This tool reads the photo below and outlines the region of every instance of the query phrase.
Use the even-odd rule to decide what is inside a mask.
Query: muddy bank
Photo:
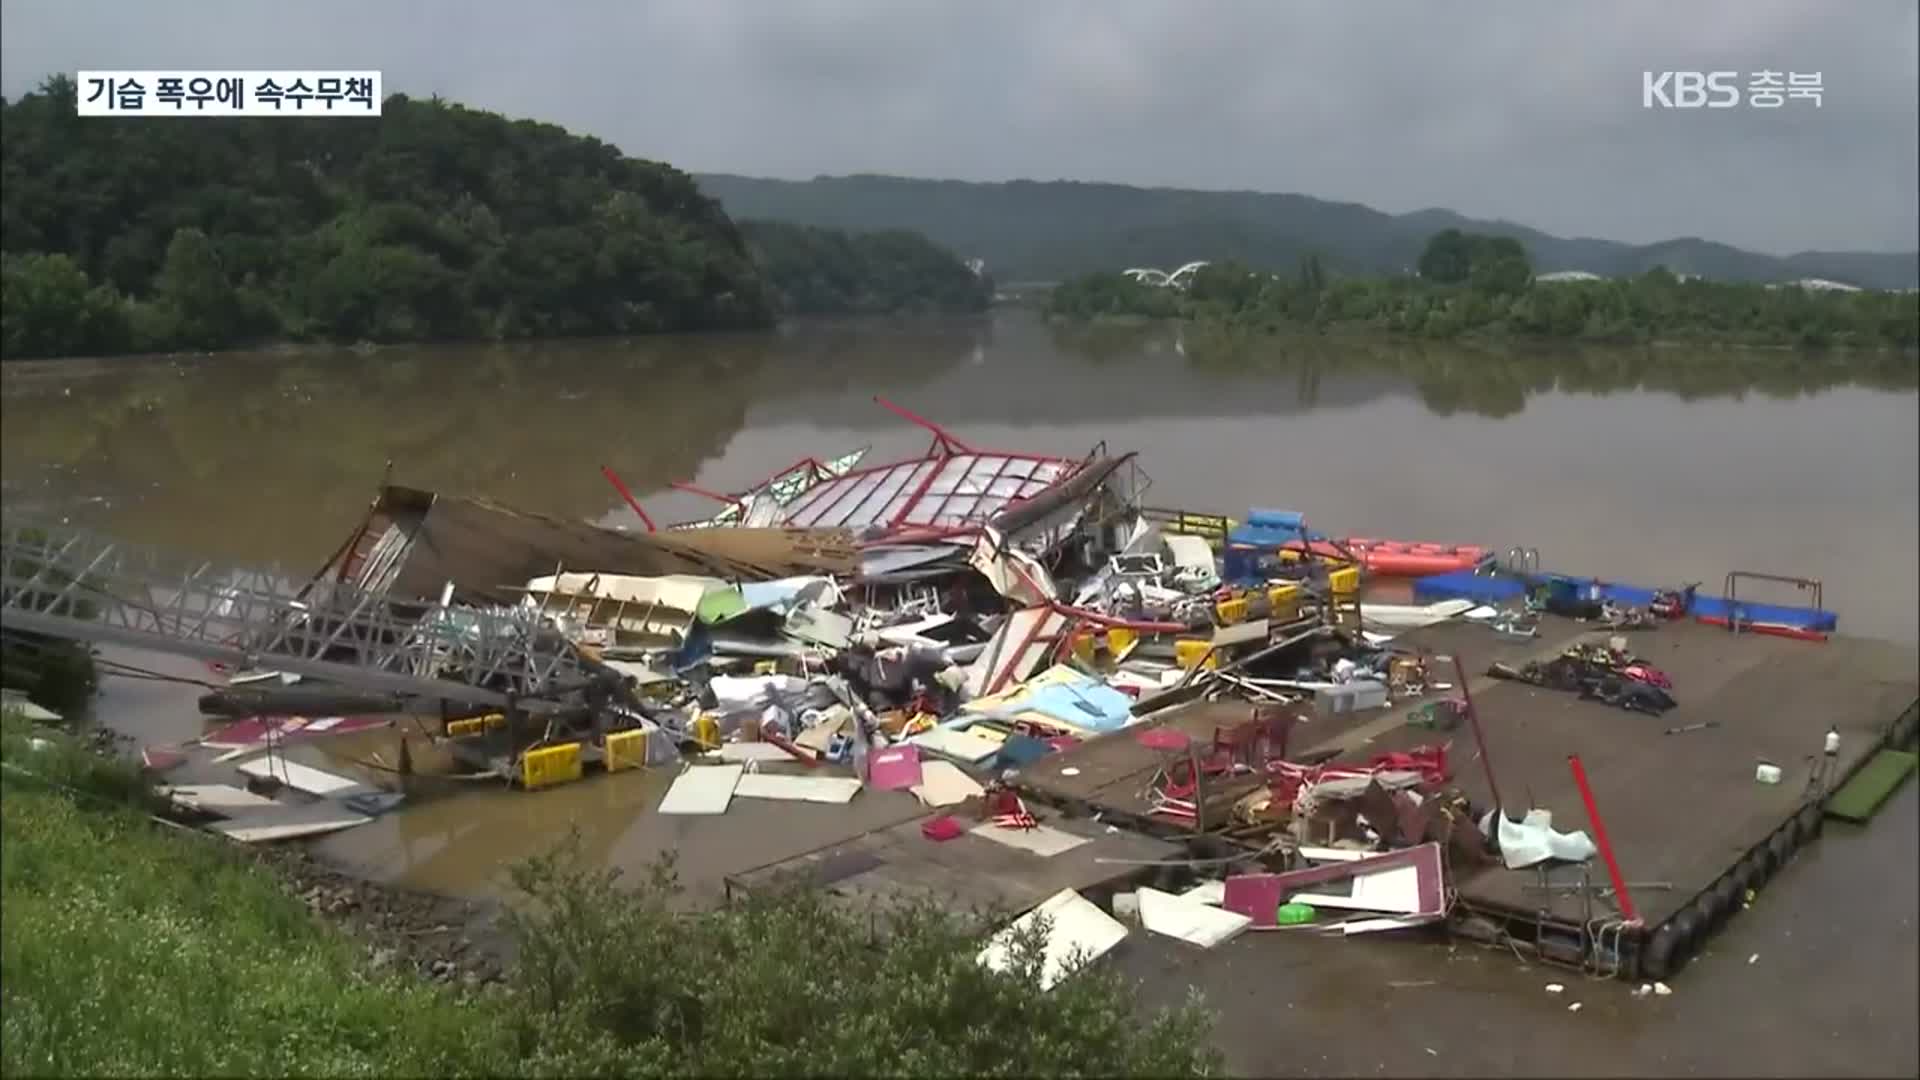
[[[328,866],[302,846],[266,846],[241,852],[280,878],[283,886],[315,915],[339,926],[364,943],[367,958],[374,967],[412,970],[428,980],[471,987],[502,981],[516,953],[502,922],[503,909],[498,903],[459,899],[369,881]]]

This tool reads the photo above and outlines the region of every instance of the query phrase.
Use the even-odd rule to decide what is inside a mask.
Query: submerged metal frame
[[[499,706],[531,712],[553,712],[570,706],[558,699],[602,677],[539,613],[529,609],[450,609],[434,602],[369,591],[334,579],[300,583],[276,569],[254,569],[185,560],[158,549],[124,542],[91,530],[43,524],[10,514],[0,532],[0,627],[74,640],[102,641],[241,666],[266,664],[283,671],[416,698]]]
[[[922,457],[830,472],[817,457],[807,457],[781,469],[743,495],[726,495],[678,481],[668,486],[724,503],[723,515],[743,513],[748,497],[787,477],[801,474],[813,480],[783,506],[783,524],[794,528],[796,514],[810,518],[804,527],[856,527],[846,524],[880,497],[878,512],[863,528],[880,528],[890,534],[909,532],[945,536],[964,535],[992,515],[977,515],[979,500],[995,497],[994,485],[1007,478],[1016,463],[1031,463],[1026,475],[995,511],[995,514],[1073,479],[1093,460],[1018,452],[1002,452],[975,447],[934,422],[877,395],[873,402],[934,436]],[[923,523],[909,520],[929,496],[951,462],[959,457],[977,458],[956,478]],[[958,497],[973,496],[973,507],[958,523],[941,524],[941,517]],[[993,462],[981,492],[964,491],[977,468]],[[1036,481],[1033,474],[1050,465],[1059,475]],[[671,529],[699,527],[709,521],[676,524]]]

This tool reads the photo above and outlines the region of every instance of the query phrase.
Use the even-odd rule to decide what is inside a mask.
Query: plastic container
[[[1302,925],[1313,922],[1317,916],[1317,911],[1310,904],[1289,902],[1279,905],[1276,912],[1276,924],[1282,926]]]
[[[1761,763],[1756,767],[1755,778],[1759,783],[1771,785],[1780,783],[1783,775],[1779,766],[1767,763]]]
[[[1360,587],[1360,572],[1357,566],[1345,566],[1330,571],[1328,575],[1328,586],[1331,593],[1337,596],[1350,596],[1357,593]]]
[[[1268,590],[1268,597],[1271,608],[1270,617],[1279,622],[1291,622],[1298,618],[1300,603],[1300,587],[1296,584],[1272,585]]]
[[[1213,643],[1209,640],[1191,639],[1180,639],[1175,642],[1176,665],[1182,669],[1191,669],[1202,664],[1209,669],[1218,667],[1218,656],[1212,654]]]

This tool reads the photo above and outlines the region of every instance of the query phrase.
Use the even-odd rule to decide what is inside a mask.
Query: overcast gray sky
[[[689,169],[796,178],[854,172],[981,180],[1057,178],[1302,193],[1401,212],[1435,205],[1560,233],[1642,242],[1692,234],[1778,254],[1808,248],[1910,250],[1918,245],[1920,5],[1908,0],[1590,0],[1586,3],[1234,0],[390,0],[0,0],[0,84],[15,97],[52,71],[88,68],[380,68],[389,92],[429,93],[594,134],[638,155]],[[1770,110],[1643,110],[1643,70],[1820,71],[1825,99]]]

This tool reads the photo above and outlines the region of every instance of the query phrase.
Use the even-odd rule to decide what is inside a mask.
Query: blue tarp
[[[1131,716],[1132,700],[1125,694],[1099,682],[1080,685],[1060,685],[1043,687],[1030,693],[1019,711],[1040,713],[1082,729],[1105,733],[1125,726]]]
[[[1468,570],[1419,578],[1413,583],[1415,603],[1430,603],[1447,599],[1464,599],[1493,604],[1519,599],[1529,591],[1528,581],[1509,575],[1481,575]],[[1837,615],[1830,611],[1804,607],[1757,603],[1741,600],[1736,603],[1738,620],[1777,624],[1832,633],[1837,629]],[[1651,602],[1655,589],[1560,574],[1540,574],[1534,580],[1551,585],[1561,585],[1582,592],[1597,586],[1601,597],[1623,605],[1644,606]],[[1689,614],[1728,618],[1731,612],[1725,598],[1696,593]]]
[[[1000,708],[964,710],[942,726],[965,727],[984,718],[1008,721],[1025,713],[1036,713],[1082,730],[1098,733],[1111,732],[1125,726],[1131,718],[1132,698],[1101,681],[1077,673],[1072,681],[1039,686],[1025,691],[1011,704]]]
[[[1275,548],[1286,543],[1306,539],[1325,539],[1323,535],[1305,528],[1303,515],[1298,512],[1257,508],[1249,510],[1245,523],[1233,529],[1227,536],[1228,544],[1259,548]]]
[[[1250,584],[1265,580],[1267,575],[1262,572],[1261,561],[1288,543],[1328,539],[1324,534],[1304,528],[1304,515],[1293,511],[1254,508],[1248,511],[1246,522],[1229,532],[1223,551],[1221,576],[1224,581],[1236,584]]]

